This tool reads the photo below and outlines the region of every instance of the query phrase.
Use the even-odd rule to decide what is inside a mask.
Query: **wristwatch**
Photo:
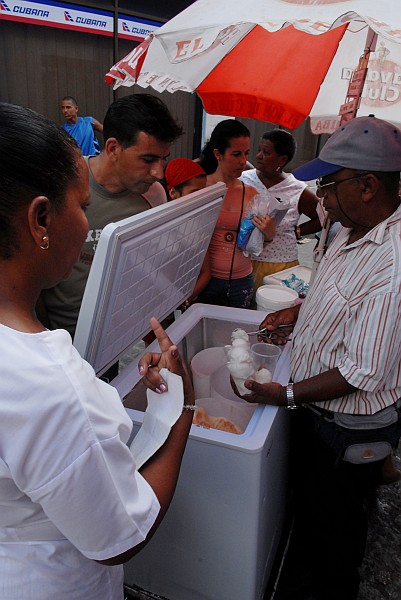
[[[294,397],[293,385],[295,385],[293,383],[289,383],[286,387],[285,389],[286,393],[287,405],[287,409],[293,410],[298,408],[298,405],[296,405]]]

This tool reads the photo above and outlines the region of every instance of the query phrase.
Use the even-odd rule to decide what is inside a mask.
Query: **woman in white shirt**
[[[75,142],[61,129],[40,115],[22,107],[0,103],[0,147],[2,158],[0,166],[0,345],[1,349],[0,388],[0,598],[10,600],[25,598],[32,600],[123,600],[123,563],[139,551],[148,541],[164,516],[173,495],[192,418],[191,410],[184,410],[161,449],[138,470],[127,443],[133,428],[116,390],[97,378],[91,366],[83,360],[73,346],[68,333],[63,330],[48,331],[36,317],[35,306],[41,290],[54,285],[67,276],[78,256],[88,228],[85,210],[89,200],[88,170]],[[167,387],[154,365],[167,368],[183,377],[185,405],[192,405],[194,400],[190,379],[177,351],[155,319],[152,324],[163,354],[146,354],[139,364],[147,387],[162,394]]]
[[[256,169],[245,170],[240,177],[241,181],[254,187],[258,193],[264,195],[268,192],[286,205],[290,204],[290,208],[277,226],[274,238],[269,242],[265,242],[261,255],[252,257],[254,281],[256,290],[263,283],[263,277],[283,270],[298,265],[297,239],[306,234],[315,232],[321,229],[320,223],[316,211],[318,200],[314,194],[309,190],[304,182],[299,181],[291,174],[283,171],[284,167],[293,159],[296,151],[296,141],[292,134],[282,129],[274,129],[263,134],[256,157]],[[306,215],[310,220],[300,225],[298,224],[301,214]]]

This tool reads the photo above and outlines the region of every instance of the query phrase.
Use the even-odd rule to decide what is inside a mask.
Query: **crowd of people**
[[[37,308],[43,321],[52,329],[63,327],[73,338],[84,291],[99,237],[105,225],[193,192],[220,181],[226,183],[227,191],[195,288],[186,303],[198,302],[244,308],[253,308],[256,289],[262,284],[264,276],[298,264],[296,241],[300,236],[320,230],[320,223],[316,213],[317,199],[304,183],[295,179],[292,174],[283,172],[283,167],[293,159],[296,149],[295,137],[287,131],[276,129],[263,135],[256,157],[257,169],[249,169],[250,133],[246,126],[234,119],[223,120],[215,127],[198,160],[183,158],[169,161],[164,169],[171,145],[183,131],[161,102],[149,94],[128,96],[111,104],[102,123],[91,117],[78,117],[78,103],[72,96],[62,98],[63,127],[77,142],[88,164],[91,198],[87,213],[89,231],[79,258],[68,279],[42,292]],[[252,224],[263,233],[264,247],[259,257],[246,254],[236,244],[242,219],[246,216],[256,194],[265,197],[265,211],[252,215]],[[267,189],[287,203],[290,208],[279,224],[269,216]],[[104,140],[103,149],[99,151],[94,131],[102,131]],[[310,218],[304,224],[298,224],[301,213]],[[149,134],[157,148],[147,148]],[[109,378],[118,374],[115,368],[105,375]],[[146,163],[146,152],[151,158]]]
[[[334,132],[316,159],[290,173],[283,171],[297,151],[293,134],[277,128],[262,135],[256,156],[256,168],[249,169],[251,141],[249,129],[236,119],[223,119],[214,129],[198,160],[180,158],[168,161],[171,146],[183,130],[163,102],[150,94],[129,95],[111,103],[102,124],[90,117],[88,133],[103,132],[104,148],[82,146],[83,128],[74,141],[79,122],[77,101],[67,95],[62,102],[66,125],[61,128],[34,111],[0,102],[0,219],[1,229],[0,338],[3,350],[0,404],[3,417],[0,440],[0,598],[20,599],[28,589],[30,599],[123,600],[122,564],[143,548],[159,525],[173,496],[191,423],[195,399],[187,367],[159,322],[150,322],[161,353],[145,353],[138,364],[145,386],[162,396],[169,388],[159,369],[166,368],[183,379],[182,411],[162,448],[138,470],[127,445],[132,425],[114,388],[97,378],[91,366],[81,358],[72,343],[83,294],[99,238],[106,225],[221,182],[228,188],[200,272],[187,304],[198,302],[250,309],[255,291],[265,276],[298,264],[297,238],[320,230],[318,203],[339,227],[321,262],[314,281],[302,305],[267,315],[260,326],[279,333],[281,325],[292,325],[291,380],[287,386],[246,381],[247,401],[291,408],[291,478],[294,502],[294,525],[277,592],[276,600],[356,600],[359,586],[358,569],[363,559],[367,526],[363,501],[376,485],[395,482],[401,474],[392,467],[390,455],[399,442],[401,430],[401,269],[401,220],[399,190],[401,163],[401,130],[372,116],[357,118]],[[256,257],[243,252],[237,243],[240,226],[257,196],[260,210],[251,214],[252,227],[262,233],[264,250]],[[280,221],[268,213],[272,197],[287,207]],[[303,182],[318,179],[316,197]],[[301,214],[310,218],[300,225]]]

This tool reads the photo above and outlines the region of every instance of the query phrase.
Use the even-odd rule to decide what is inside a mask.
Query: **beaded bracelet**
[[[183,405],[183,409],[182,407],[183,412],[186,411],[194,411],[198,408],[197,407],[194,403],[193,405]]]

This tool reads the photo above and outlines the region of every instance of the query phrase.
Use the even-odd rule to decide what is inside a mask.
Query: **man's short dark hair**
[[[172,143],[183,133],[182,127],[176,121],[170,113],[166,105],[158,98],[149,94],[132,94],[119,99],[111,104],[104,119],[103,128],[103,135],[105,142],[112,137],[116,138],[120,145],[124,148],[130,147],[136,143],[139,132],[143,132],[154,137],[161,142]]]
[[[77,100],[74,97],[70,96],[64,96],[61,101],[61,102],[66,101],[71,101],[73,105],[78,106]]]

